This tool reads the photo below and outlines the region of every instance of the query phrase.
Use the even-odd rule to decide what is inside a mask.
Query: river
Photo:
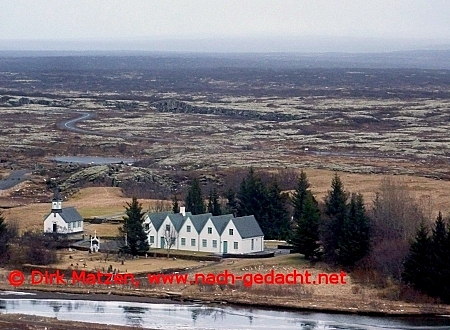
[[[377,317],[346,314],[272,310],[256,308],[245,308],[232,306],[195,304],[151,303],[116,301],[79,300],[80,296],[69,299],[72,295],[60,295],[63,299],[42,299],[34,293],[2,292],[4,299],[0,299],[0,313],[16,313],[50,317],[55,317],[62,320],[80,321],[116,325],[125,325],[139,327],[146,329],[181,329],[185,330],[216,329],[250,329],[271,330],[281,329],[286,330],[341,329],[357,330],[414,329],[450,329],[450,318],[444,317]]]

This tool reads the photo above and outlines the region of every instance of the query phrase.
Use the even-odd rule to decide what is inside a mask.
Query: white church
[[[44,217],[44,233],[65,234],[74,234],[83,232],[83,219],[77,210],[73,207],[62,207],[62,200],[58,192],[55,192],[54,198],[52,200],[52,205],[51,212]]]
[[[210,213],[193,215],[189,212],[185,212],[185,207],[180,207],[180,213],[174,214],[170,212],[152,213],[145,214],[144,223],[144,228],[147,234],[150,248],[165,248],[168,242],[172,241],[173,245],[173,249],[193,251],[209,252],[219,254],[246,254],[264,251],[264,235],[259,225],[254,216],[235,217],[231,214],[214,216]]]

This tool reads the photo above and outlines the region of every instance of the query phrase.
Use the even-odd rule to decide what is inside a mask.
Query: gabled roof
[[[198,233],[200,233],[207,221],[212,215],[211,213],[206,213],[204,214],[190,215],[189,218],[191,221],[197,232]]]
[[[186,219],[181,213],[177,213],[175,214],[170,214],[168,215],[170,220],[171,220],[172,224],[178,233]]]
[[[62,208],[61,212],[59,213],[62,219],[67,223],[75,222],[84,220],[83,219],[83,218],[79,213],[74,207],[65,207],[67,208]]]
[[[219,234],[220,235],[222,234],[224,230],[230,219],[233,219],[233,215],[231,214],[225,214],[227,215],[214,216],[210,217],[211,220],[214,226]]]
[[[243,239],[253,237],[264,236],[264,235],[258,223],[253,215],[248,216],[239,217],[232,219],[235,226],[240,235]]]
[[[161,212],[157,213],[149,213],[147,214],[156,231],[158,231],[166,217],[171,213],[169,212]]]

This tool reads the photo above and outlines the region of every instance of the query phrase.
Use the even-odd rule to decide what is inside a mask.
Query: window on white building
[[[150,236],[150,244],[154,244],[155,238],[154,236]]]
[[[212,234],[212,227],[208,227],[208,234]]]
[[[186,238],[181,238],[181,245],[184,246],[186,245]]]
[[[217,248],[217,240],[213,240],[212,242],[212,246],[213,248]]]
[[[237,250],[238,248],[238,242],[234,242],[234,249]]]
[[[166,227],[166,231],[170,231],[170,224],[167,224]]]
[[[251,250],[254,250],[254,239],[251,239]]]
[[[233,235],[234,234],[234,230],[233,229],[229,229],[229,235]]]
[[[191,246],[196,246],[196,240],[195,239],[191,239]]]
[[[206,248],[207,246],[207,240],[206,239],[202,239],[202,247]]]
[[[187,232],[191,232],[191,226],[189,225],[187,225],[186,230]]]

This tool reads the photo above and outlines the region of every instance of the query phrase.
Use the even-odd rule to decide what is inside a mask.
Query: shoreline
[[[367,306],[354,307],[350,304],[346,305],[332,297],[326,297],[326,301],[317,298],[289,301],[285,298],[273,297],[260,297],[259,302],[255,302],[255,297],[244,297],[243,295],[225,296],[220,297],[204,293],[200,295],[184,295],[180,292],[162,291],[145,291],[141,290],[129,291],[105,290],[97,289],[91,290],[72,288],[60,288],[56,291],[51,287],[31,288],[27,287],[13,288],[6,288],[0,285],[0,291],[12,293],[0,295],[0,299],[15,299],[19,300],[28,299],[59,299],[74,300],[107,301],[164,304],[194,304],[231,306],[237,308],[256,308],[269,310],[307,312],[333,314],[340,314],[385,317],[450,317],[450,305],[414,304],[396,301],[389,301],[392,305],[382,310]],[[33,295],[16,296],[13,292],[19,292],[32,293]]]

